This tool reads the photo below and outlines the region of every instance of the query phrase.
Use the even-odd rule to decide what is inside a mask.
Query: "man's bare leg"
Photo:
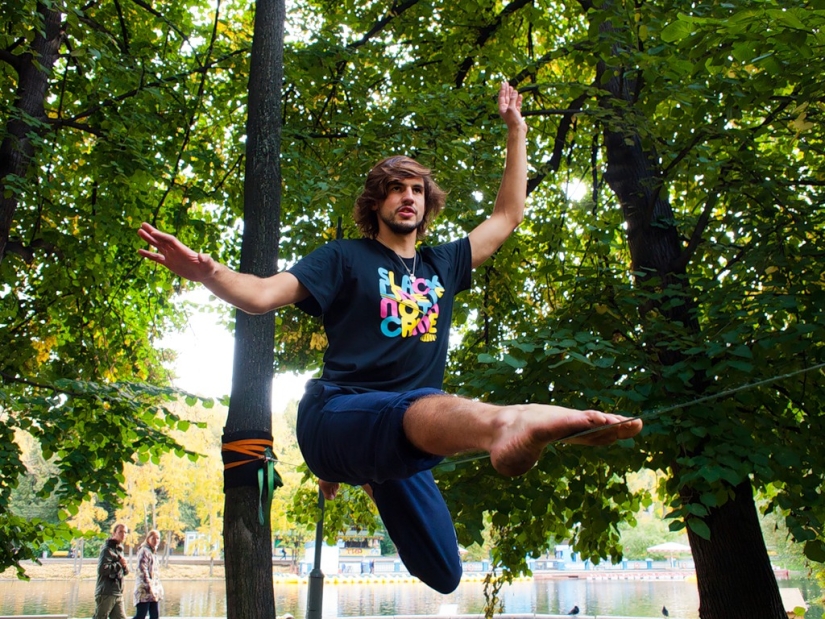
[[[527,472],[537,461],[546,445],[577,433],[601,427],[606,429],[569,441],[571,443],[589,445],[607,445],[618,440],[635,436],[642,428],[641,420],[626,421],[626,417],[589,410],[583,411],[554,406],[529,404],[525,405],[498,406],[447,395],[436,395],[422,398],[413,403],[404,415],[403,425],[407,438],[422,451],[436,455],[449,456],[463,452],[481,450],[489,453],[494,468],[503,475],[516,476]]]

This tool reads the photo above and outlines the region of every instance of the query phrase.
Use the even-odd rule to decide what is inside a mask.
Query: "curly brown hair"
[[[375,239],[379,231],[377,214],[374,208],[387,197],[390,184],[398,180],[419,177],[423,179],[425,192],[425,215],[417,230],[417,238],[422,239],[426,235],[427,227],[442,209],[446,200],[446,192],[439,187],[432,178],[430,169],[406,156],[393,156],[384,159],[376,164],[367,175],[363,192],[356,200],[354,211],[354,220],[364,237]]]

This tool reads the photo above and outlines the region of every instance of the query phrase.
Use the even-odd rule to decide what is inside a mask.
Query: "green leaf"
[[[678,20],[669,24],[662,30],[661,35],[662,40],[668,43],[673,43],[684,39],[688,37],[693,33],[693,25],[683,20]]]
[[[792,28],[804,31],[806,30],[810,30],[810,27],[806,26],[797,16],[793,10],[769,9],[765,12],[771,19],[784,24]]]
[[[685,528],[688,524],[683,520],[675,520],[670,522],[668,526],[669,530],[673,532],[677,532]]]
[[[700,518],[707,516],[709,512],[705,505],[698,503],[691,503],[686,506],[687,511],[691,514]]]
[[[525,360],[516,358],[506,353],[503,358],[504,362],[508,365],[516,369],[521,369],[527,366],[527,362]]]
[[[687,524],[694,533],[703,539],[707,540],[711,540],[711,533],[709,528],[707,524],[702,520],[698,518],[690,518],[687,522]]]
[[[821,563],[825,563],[825,544],[820,540],[809,540],[804,545],[804,555],[809,559]]]

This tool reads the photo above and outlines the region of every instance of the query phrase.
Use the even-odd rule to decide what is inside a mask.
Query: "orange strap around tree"
[[[250,438],[231,441],[222,445],[222,452],[232,452],[249,457],[224,463],[224,471],[243,465],[253,463],[261,463],[257,471],[259,495],[259,522],[262,526],[268,517],[271,509],[271,504],[275,488],[283,486],[283,482],[274,465],[277,461],[272,451],[273,439]],[[264,500],[267,504],[264,510]]]
[[[266,439],[242,439],[226,443],[222,445],[222,451],[234,452],[249,456],[249,458],[226,463],[223,468],[229,469],[259,460],[265,460],[267,448],[270,452],[274,441]]]

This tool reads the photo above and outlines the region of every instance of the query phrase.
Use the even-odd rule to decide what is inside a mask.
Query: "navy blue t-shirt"
[[[413,282],[397,253],[373,239],[336,240],[314,251],[288,270],[309,290],[311,296],[296,305],[312,316],[322,315],[329,344],[325,354],[322,380],[358,390],[375,390],[399,392],[425,387],[441,388],[445,369],[454,296],[471,286],[472,261],[469,239],[465,237],[452,243],[419,249]]]

